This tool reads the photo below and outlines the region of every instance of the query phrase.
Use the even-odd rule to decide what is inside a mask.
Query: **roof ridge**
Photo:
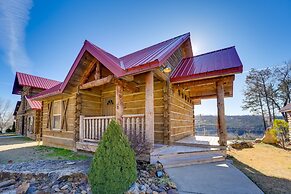
[[[20,72],[16,72],[17,76],[19,74],[27,75],[28,76],[32,76],[38,78],[45,79],[50,81],[59,82],[60,84],[61,81],[51,79],[38,76],[26,73]]]
[[[215,50],[208,52],[197,55],[192,56],[194,57],[188,57],[183,59],[185,59],[192,58],[202,56],[204,55],[213,53],[218,52],[229,49],[236,47],[234,46],[230,46],[225,48],[224,48],[216,50]]]
[[[168,41],[170,41],[181,37],[186,35],[190,35],[190,32],[186,32],[188,33],[185,33],[181,35],[171,38],[155,44],[149,46],[139,50],[133,52],[125,55],[121,57],[118,58],[121,60],[121,58],[124,58],[135,53],[142,51],[154,46],[164,43]]]

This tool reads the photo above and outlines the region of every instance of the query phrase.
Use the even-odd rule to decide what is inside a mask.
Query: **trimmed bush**
[[[287,122],[284,120],[279,119],[275,119],[273,123],[273,128],[276,129],[278,134],[279,134],[280,138],[280,144],[285,150],[285,146],[286,142],[290,139],[289,138],[288,122]]]
[[[132,183],[136,181],[137,177],[136,162],[134,152],[131,148],[127,137],[123,134],[121,126],[114,120],[109,124],[95,153],[90,169],[88,178],[91,186],[92,192],[95,194],[99,194],[103,193],[110,194],[119,194],[124,192],[128,190]]]

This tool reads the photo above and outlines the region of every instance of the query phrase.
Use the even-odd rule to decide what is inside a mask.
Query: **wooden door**
[[[113,97],[107,97],[109,98],[104,98],[102,104],[102,115],[105,116],[114,116],[115,114],[115,98]]]

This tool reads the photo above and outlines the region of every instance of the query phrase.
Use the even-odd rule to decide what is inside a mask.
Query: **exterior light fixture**
[[[164,73],[170,73],[172,70],[172,68],[168,65],[164,67],[163,70]]]

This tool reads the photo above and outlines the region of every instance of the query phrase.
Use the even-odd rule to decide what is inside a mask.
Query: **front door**
[[[107,97],[109,98],[104,98],[102,104],[102,115],[105,116],[114,116],[115,114],[115,98],[113,97]]]

